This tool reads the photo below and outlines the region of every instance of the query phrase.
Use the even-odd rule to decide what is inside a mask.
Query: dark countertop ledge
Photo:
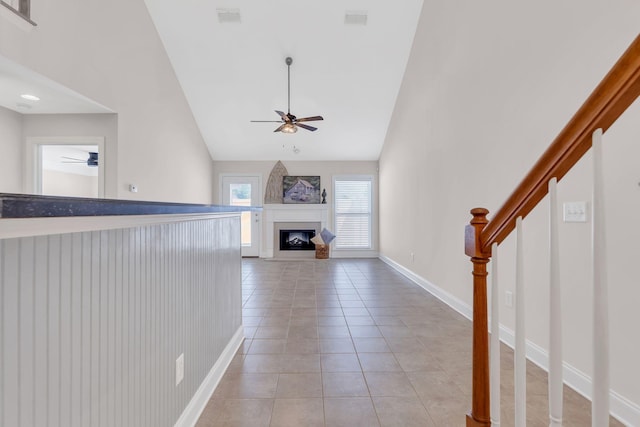
[[[109,199],[101,199],[20,194],[0,193],[0,218],[27,218],[50,217],[89,216],[138,215],[173,214],[208,213],[219,213],[238,212],[250,210],[262,210],[262,207],[242,207],[232,206],[158,202]]]

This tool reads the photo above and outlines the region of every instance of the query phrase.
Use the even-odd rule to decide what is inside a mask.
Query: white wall
[[[594,2],[548,0],[526,4],[503,1],[488,2],[425,2],[401,90],[380,160],[380,252],[468,304],[472,305],[471,265],[463,249],[463,231],[471,208],[481,206],[495,212],[520,180],[638,33],[640,4],[628,1]],[[637,103],[605,136],[608,200],[609,267],[611,284],[612,389],[640,405],[639,370],[640,346],[635,329],[640,322],[640,312],[633,306],[640,298],[632,257],[640,252],[640,230],[631,222],[640,205],[636,159],[640,156],[640,107]],[[587,375],[591,372],[589,224],[561,224],[565,321],[565,359]],[[528,317],[528,338],[545,349],[548,342],[546,312],[548,306],[546,244],[546,201],[525,220]],[[590,164],[587,158],[559,184],[561,202],[590,200]],[[506,288],[513,288],[513,238],[509,238],[501,247],[501,302]],[[513,330],[513,311],[502,306],[504,324]],[[410,253],[415,252],[415,262],[411,262]]]
[[[42,194],[49,195],[79,197],[96,198],[99,196],[98,191],[98,177],[63,172],[51,170],[42,170],[43,177],[42,184]]]
[[[22,132],[22,115],[16,112],[0,107],[0,192],[13,193],[18,193],[22,192]]]
[[[55,2],[33,2],[32,7],[32,18],[39,26],[20,25],[4,14],[0,14],[0,54],[104,105],[117,113],[117,181],[110,191],[113,197],[150,200],[211,203],[212,164],[210,156],[143,1],[117,0],[107,2],[76,0],[64,0]],[[129,183],[138,184],[139,193],[128,193]]]
[[[372,251],[376,252],[378,248],[379,237],[377,224],[378,212],[378,162],[372,161],[282,161],[290,175],[297,175],[320,176],[322,188],[326,189],[327,193],[326,199],[329,206],[329,227],[333,232],[333,176],[353,174],[358,175],[370,175],[374,176],[373,189],[373,225],[372,236],[373,244]],[[247,162],[233,161],[214,161],[214,203],[222,203],[222,196],[220,192],[220,174],[243,174],[262,175],[263,193],[262,201],[264,199],[264,193],[270,173],[277,161],[251,161]],[[263,230],[262,245],[266,241],[265,230]]]

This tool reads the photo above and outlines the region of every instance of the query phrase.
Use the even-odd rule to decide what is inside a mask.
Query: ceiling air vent
[[[367,11],[347,11],[345,15],[345,25],[360,25],[365,26],[367,23]]]
[[[218,20],[221,23],[241,23],[240,9],[223,9],[219,8],[215,10],[217,10]]]

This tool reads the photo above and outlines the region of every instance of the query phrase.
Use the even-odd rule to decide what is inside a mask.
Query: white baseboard
[[[238,329],[225,348],[222,353],[209,372],[173,427],[193,427],[195,425],[224,374],[244,339],[244,330],[242,324]]]
[[[343,258],[379,258],[378,252],[374,250],[362,250],[330,249],[330,258],[334,258],[338,259]]]
[[[640,427],[640,407],[614,391],[610,389],[610,411],[612,415],[626,426],[634,427]],[[563,379],[565,384],[587,399],[591,401],[592,389],[592,382],[591,377],[568,363],[563,361]],[[549,360],[549,356],[547,350],[526,339],[526,354],[528,359],[542,369],[548,372]],[[515,336],[514,331],[500,324],[500,340],[513,349],[515,345]]]
[[[449,306],[468,319],[472,319],[473,308],[463,301],[443,290],[405,267],[386,257],[381,255],[380,259]],[[640,427],[640,407],[611,389],[610,394],[610,411],[613,416],[627,426],[632,427]],[[564,361],[563,368],[563,377],[565,384],[589,400],[591,400],[592,387],[591,378],[581,371]],[[527,358],[544,370],[548,372],[548,354],[547,350],[526,339],[526,354]],[[500,329],[500,340],[513,349],[515,345],[515,336],[513,331],[501,324]]]
[[[468,304],[433,284],[410,270],[387,257],[380,255],[378,258],[433,295],[465,317],[470,320],[472,320],[473,309]]]

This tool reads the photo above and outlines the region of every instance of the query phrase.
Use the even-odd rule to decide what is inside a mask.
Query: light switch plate
[[[513,292],[511,291],[506,291],[505,294],[505,306],[508,308],[513,308]]]
[[[563,222],[587,222],[587,203],[585,200],[580,202],[565,202],[563,205]]]

